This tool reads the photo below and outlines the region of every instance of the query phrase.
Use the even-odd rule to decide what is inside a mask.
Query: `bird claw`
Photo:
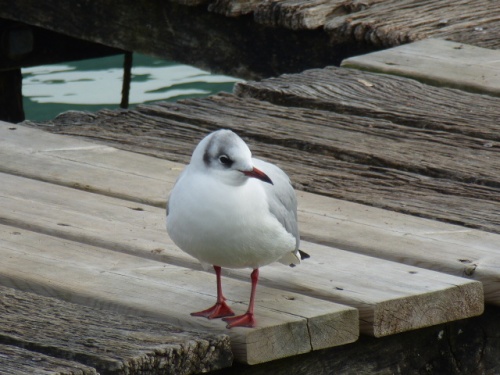
[[[191,313],[191,316],[201,317],[205,317],[209,319],[212,319],[232,316],[235,315],[235,314],[229,306],[223,301],[222,302],[218,302],[213,306],[205,310],[199,312],[195,312]]]
[[[238,316],[223,318],[222,320],[228,323],[226,327],[226,328],[241,327],[247,327],[251,328],[255,327],[255,322],[253,313],[248,312],[244,314],[239,316]]]

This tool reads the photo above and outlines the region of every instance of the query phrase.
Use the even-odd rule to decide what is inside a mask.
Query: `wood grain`
[[[390,0],[381,2],[358,12],[333,18],[325,23],[324,29],[338,42],[360,42],[385,47],[394,46],[431,37],[440,38],[487,48],[498,49],[500,45],[498,38],[500,14],[496,3],[491,0],[447,0],[438,2],[430,0]]]
[[[482,313],[483,291],[480,283],[339,250],[304,242],[301,246],[315,258],[292,270],[281,265],[262,268],[260,284],[278,290],[273,292],[260,288],[258,306],[264,307],[259,312],[262,322],[259,330],[242,330],[246,334],[254,336],[244,342],[256,342],[257,337],[267,342],[277,342],[281,331],[278,322],[300,326],[301,320],[289,322],[289,315],[306,317],[313,323],[318,318],[325,324],[322,310],[330,313],[330,321],[345,311],[333,304],[329,307],[318,304],[311,316],[304,316],[303,304],[315,305],[311,297],[352,306],[359,310],[362,332],[370,335],[382,336],[427,326],[431,324],[464,318]],[[163,210],[138,206],[142,211],[127,209],[127,203],[106,197],[85,196],[86,193],[56,186],[49,192],[39,183],[2,176],[4,181],[1,222],[73,241],[146,258],[154,259],[185,268],[199,270],[198,262],[181,251],[167,238],[162,223]],[[182,285],[183,291],[196,291],[196,295],[183,297],[186,303],[210,304],[205,295],[215,298],[213,284],[207,276],[182,270],[169,266],[170,280],[162,280],[165,276],[156,270],[157,287],[149,292],[150,299],[162,283],[165,294],[176,300],[176,285]],[[92,269],[104,267],[104,255],[96,250],[73,250],[83,253],[78,259],[72,254],[70,263],[62,261],[69,251],[67,243],[63,246],[52,243],[43,246],[45,256],[53,258],[49,263],[60,264],[66,271],[58,270],[52,284],[63,286],[64,272],[78,272],[78,266]],[[12,260],[12,247],[25,239],[32,247],[32,242],[45,244],[49,239],[42,241],[22,232],[22,237],[7,236],[2,249],[3,256],[10,261],[2,273],[18,283],[29,279]],[[198,324],[207,330],[213,326],[209,323],[192,321],[185,313],[188,308],[160,301],[160,306],[150,300],[148,309],[160,308],[164,318],[177,325]],[[139,285],[139,275],[147,276],[144,285],[148,285],[148,278],[152,277],[152,268],[144,261],[144,267],[139,261],[109,254],[109,263],[119,262],[121,275],[134,272],[134,284]],[[246,357],[237,356],[240,361],[261,362],[277,355],[268,348],[265,354],[257,347],[234,346],[235,355],[246,349]],[[246,302],[249,286],[226,283],[231,293],[225,292],[228,298]],[[71,289],[72,295],[83,295],[96,299],[99,293],[94,285],[80,290],[74,285]],[[302,299],[292,295],[295,303],[291,305],[280,294],[279,290],[305,295]],[[248,271],[231,270],[230,277],[248,281]],[[332,340],[352,340],[351,336],[337,335],[329,336],[328,346],[334,346]],[[404,306],[409,307],[397,318],[387,319],[384,314],[395,314]],[[31,278],[30,285],[42,282],[47,276]],[[243,339],[229,331],[235,345]],[[106,282],[110,287],[124,281],[110,279]],[[114,304],[121,297],[108,295],[107,300]],[[25,250],[22,257],[25,270],[29,253]],[[121,287],[132,293],[134,285],[130,283]],[[14,194],[9,186],[25,186]],[[289,347],[292,352],[304,352],[304,348]],[[435,307],[434,314],[421,312],[429,310],[429,306]],[[352,323],[342,329],[351,333]],[[33,267],[46,268],[36,264],[44,260],[36,260]],[[195,311],[203,306],[194,305],[189,308]],[[150,270],[143,274],[141,266]],[[335,325],[330,322],[328,326],[333,329]],[[413,280],[407,283],[408,274]],[[62,204],[56,202],[64,197]],[[46,191],[40,195],[35,191]],[[267,293],[270,297],[262,299]],[[43,220],[37,219],[44,214]]]
[[[264,2],[255,9],[254,14],[254,18],[256,22],[262,23],[274,27],[279,26],[291,29],[315,29],[323,26],[328,18],[344,11],[344,7],[345,1],[339,0],[334,1],[328,0],[314,0],[310,1],[292,0],[274,2]]]
[[[93,115],[67,114],[56,119],[47,129],[62,134],[84,135],[122,148],[187,163],[194,144],[208,132],[222,127],[234,129],[249,142],[255,155],[277,162],[289,173],[298,189],[470,227],[499,232],[500,218],[498,214],[499,165],[495,116],[499,107],[498,99],[427,86],[411,80],[337,68],[328,68],[238,86],[236,92],[240,98],[229,95],[219,95],[211,98],[145,106],[126,112],[102,111]],[[248,95],[261,100],[251,100]]]
[[[341,66],[381,73],[397,75],[414,79],[439,87],[450,87],[481,94],[500,96],[500,55],[499,51],[438,39],[428,39],[382,51],[349,58],[343,61]]]
[[[481,284],[424,270],[415,271],[410,267],[350,253],[337,249],[304,243],[302,247],[313,255],[314,260],[304,263],[297,271],[301,273],[300,282],[289,269],[279,266],[273,267],[269,279],[263,276],[262,284],[275,288],[353,306],[360,310],[363,332],[381,336],[480,313],[482,309],[483,290]],[[50,190],[44,187],[45,183],[8,175],[1,175],[4,182],[2,204],[4,208],[1,221],[13,225],[92,245],[140,256],[160,260],[183,267],[196,268],[197,263],[174,246],[166,237],[163,220],[164,210],[137,204],[132,206],[127,202],[55,185]],[[401,310],[403,305],[411,306],[414,299],[418,308],[408,308],[397,324],[395,319],[387,319],[384,314]],[[232,271],[232,277],[247,280],[248,272]],[[420,311],[427,311],[431,304],[437,313],[420,315]],[[325,278],[337,285],[339,289],[332,288],[332,284],[325,284]],[[414,280],[409,284],[404,281],[410,273]],[[461,308],[453,307],[451,301],[459,301]],[[38,220],[38,216],[43,216],[43,221]],[[462,285],[458,290],[455,285]]]
[[[161,371],[180,374],[189,374],[218,369],[232,365],[232,356],[228,336],[192,331],[182,331],[178,328],[161,322],[126,316],[72,304],[51,298],[43,297],[30,293],[21,292],[0,286],[0,310],[2,317],[0,328],[2,341],[32,351],[31,357],[40,357],[34,364],[50,356],[61,359],[59,365],[66,361],[69,368],[70,360],[82,363],[103,373],[155,374]],[[85,366],[78,366],[74,363],[75,370],[83,374],[93,372]],[[35,366],[36,370],[40,371],[41,367]],[[16,354],[26,356],[25,352]],[[49,362],[59,363],[54,359]]]
[[[216,297],[215,276],[202,271],[198,263],[184,254],[175,255],[176,249],[171,245],[161,248],[148,248],[141,244],[133,245],[135,256],[120,253],[118,248],[112,250],[85,244],[89,240],[80,236],[81,242],[68,240],[63,233],[48,235],[34,232],[35,224],[29,230],[1,225],[0,230],[0,251],[5,260],[0,266],[0,283],[4,285],[96,308],[156,319],[167,322],[187,331],[198,330],[230,336],[231,349],[237,361],[250,364],[260,363],[355,341],[359,336],[358,313],[355,309],[288,291],[278,290],[260,285],[256,301],[256,312],[257,326],[253,329],[240,328],[228,330],[225,323],[219,319],[211,320],[192,317],[188,313],[206,308],[214,303]],[[224,287],[225,293],[236,313],[243,313],[247,308],[249,293],[249,272],[242,272],[245,282],[224,276]],[[174,258],[185,259],[182,266],[145,259],[150,252],[158,259],[167,252],[174,252]],[[134,235],[120,244],[137,242],[141,230],[136,228]],[[114,237],[122,236],[114,231],[102,221],[95,225],[103,225],[108,234]],[[134,227],[125,225],[130,235]]]
[[[17,346],[0,344],[0,368],[4,374],[15,375],[38,374],[78,375],[99,375],[96,369],[77,362],[54,357],[31,351]],[[5,340],[5,336],[0,339]]]
[[[208,5],[208,10],[212,12],[222,14],[229,17],[236,17],[251,13],[261,4],[262,4],[262,0],[214,0]]]
[[[500,259],[498,255],[500,239],[498,235],[451,225],[303,192],[298,190],[298,218],[302,239],[372,256],[455,275],[479,280],[483,283],[486,301],[500,305],[499,280]],[[134,203],[141,202],[164,209],[168,192],[172,187],[175,179],[183,168],[181,164],[84,142],[77,138],[56,135],[39,130],[18,126],[15,131],[9,126],[0,127],[0,170],[20,176],[127,200]],[[159,231],[158,237],[150,232],[146,237],[154,239],[159,245],[163,240],[163,224],[149,214],[150,207],[132,204],[127,206],[138,214],[139,219],[136,223]],[[100,241],[102,246],[115,248],[110,241]],[[126,208],[119,218],[132,218]],[[101,200],[89,209],[98,211]],[[121,249],[129,249],[129,245],[123,243]],[[126,231],[119,238],[127,238]],[[65,237],[71,232],[64,231]],[[153,241],[151,247],[157,246]]]

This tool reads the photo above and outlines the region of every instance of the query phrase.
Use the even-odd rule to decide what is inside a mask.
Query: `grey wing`
[[[254,166],[260,169],[270,177],[274,185],[266,184],[264,186],[268,194],[269,200],[269,207],[271,212],[285,228],[290,233],[296,238],[296,252],[297,254],[300,242],[297,219],[297,201],[295,193],[288,176],[285,172],[275,165],[254,158],[253,160]]]

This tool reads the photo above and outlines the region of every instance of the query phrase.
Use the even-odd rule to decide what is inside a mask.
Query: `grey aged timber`
[[[46,129],[53,132],[91,137],[128,150],[137,151],[184,163],[188,161],[193,144],[209,131],[223,127],[232,128],[249,141],[255,153],[278,162],[290,174],[298,189],[396,211],[500,233],[499,167],[497,119],[500,112],[500,100],[496,98],[429,86],[410,79],[330,67],[261,81],[238,84],[233,95],[223,94],[209,98],[141,106],[126,112],[104,110],[94,114],[69,112],[56,118]]]
[[[150,0],[138,2],[129,0],[111,1],[52,1],[41,4],[35,0],[0,0],[0,18],[43,28],[72,37],[124,50],[154,55],[241,77],[253,78],[301,71],[305,69],[340,63],[341,59],[367,51],[390,47],[431,37],[441,38],[488,48],[499,48],[499,21],[500,9],[493,0],[442,0],[437,3],[433,0],[418,1],[408,0],[345,0],[284,1],[244,0]]]
[[[112,374],[157,374],[161,372],[181,374],[190,374],[210,371],[229,366],[233,363],[228,336],[196,332],[188,332],[164,323],[132,317],[72,304],[53,299],[0,286],[0,343],[0,372],[7,374],[26,373],[93,374],[101,373]],[[6,354],[9,360],[2,360]]]
[[[191,318],[187,312],[207,303],[213,296],[213,276],[201,272],[196,262],[178,250],[166,236],[164,228],[164,208],[155,207],[161,201],[181,169],[179,164],[127,152],[65,136],[50,134],[40,130],[5,124],[1,129],[2,207],[0,233],[0,250],[5,261],[0,266],[2,284],[102,308],[150,316],[190,328],[197,327],[231,335],[233,353],[240,362],[257,363],[347,343],[357,339],[358,321],[362,332],[376,336],[384,336],[480,314],[483,308],[483,285],[468,279],[428,270],[303,241],[303,248],[312,254],[311,260],[292,270],[279,265],[265,268],[257,306],[260,324],[255,330],[225,330],[222,322]],[[299,192],[301,225],[305,236],[311,233],[311,226],[323,229],[325,235],[331,232],[328,216],[319,212],[331,205],[331,214],[352,213],[354,218],[333,218],[336,225],[344,223],[350,231],[364,232],[374,224],[358,222],[362,218],[383,219],[386,232],[411,240],[417,260],[421,230],[448,233],[440,242],[453,248],[453,239],[462,233],[453,226],[419,220],[410,221],[402,233],[386,221],[383,210],[366,211],[366,207]],[[228,296],[234,304],[246,299],[248,274],[234,271],[226,281]],[[315,226],[310,215],[319,220]],[[383,249],[386,241],[377,241]],[[341,306],[337,302],[357,308]]]

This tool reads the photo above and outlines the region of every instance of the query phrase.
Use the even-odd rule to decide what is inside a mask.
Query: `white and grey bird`
[[[277,166],[252,157],[251,151],[243,140],[232,131],[223,129],[207,135],[196,147],[190,161],[177,180],[171,192],[167,205],[167,231],[177,246],[204,264],[213,265],[217,278],[217,300],[215,305],[205,310],[190,314],[196,316],[202,316],[210,319],[224,317],[228,328],[237,326],[250,327],[255,326],[254,311],[254,301],[259,272],[259,268],[276,261],[292,266],[309,256],[299,250],[299,235],[297,221],[297,206],[295,193],[287,175]],[[233,317],[234,313],[226,303],[222,292],[221,281],[221,268],[251,268],[252,289],[248,309],[245,314]]]

